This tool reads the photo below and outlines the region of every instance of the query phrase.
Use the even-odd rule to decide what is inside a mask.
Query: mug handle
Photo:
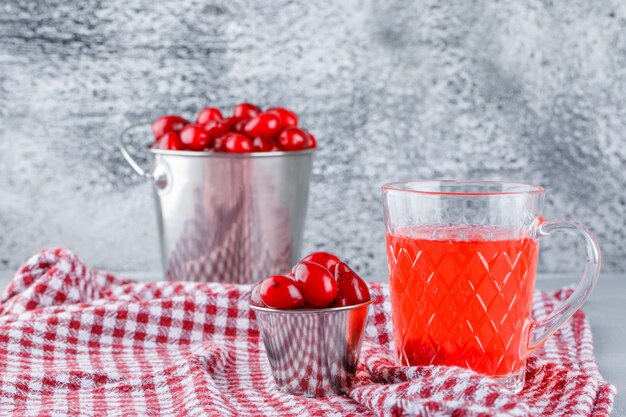
[[[598,279],[600,270],[601,260],[600,248],[596,239],[586,228],[576,221],[558,220],[541,221],[541,218],[535,230],[535,237],[542,238],[549,236],[554,232],[562,232],[579,237],[583,242],[585,247],[586,261],[585,267],[581,278],[573,293],[559,305],[548,316],[532,325],[529,337],[529,354],[537,348],[580,308],[588,298]]]

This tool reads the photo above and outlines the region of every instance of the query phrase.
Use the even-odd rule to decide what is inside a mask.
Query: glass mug
[[[466,181],[408,181],[383,185],[383,200],[394,340],[398,357],[403,365],[440,365],[464,367],[498,379],[511,390],[518,392],[523,388],[526,358],[538,347],[586,301],[598,278],[600,267],[600,251],[596,240],[586,229],[576,222],[562,220],[544,221],[541,216],[544,189],[539,186],[509,182]],[[587,259],[582,278],[572,295],[554,310],[549,316],[538,322],[532,319],[532,303],[540,239],[557,231],[571,233],[583,239]]]

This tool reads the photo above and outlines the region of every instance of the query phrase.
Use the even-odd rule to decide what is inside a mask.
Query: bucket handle
[[[132,156],[129,151],[127,147],[126,136],[129,130],[144,125],[142,124],[136,124],[128,127],[124,130],[120,136],[119,141],[119,149],[122,155],[126,161],[135,172],[139,175],[149,180],[154,182],[155,178],[153,174],[149,172],[142,168]]]

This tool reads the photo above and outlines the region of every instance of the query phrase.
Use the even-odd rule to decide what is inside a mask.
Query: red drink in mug
[[[544,190],[536,186],[518,183],[466,181],[415,181],[384,185],[383,192],[394,340],[398,357],[403,365],[440,365],[465,367],[489,376],[500,378],[505,385],[515,391],[521,390],[524,382],[524,368],[527,357],[584,303],[597,279],[600,265],[600,252],[595,240],[579,223],[566,221],[542,221],[541,212]],[[536,323],[532,318],[532,301],[540,239],[556,230],[570,232],[582,238],[586,246],[588,266],[574,294],[544,320]]]

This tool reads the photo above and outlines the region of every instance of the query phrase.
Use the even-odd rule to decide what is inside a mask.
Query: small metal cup
[[[343,307],[319,309],[280,310],[250,305],[256,316],[274,378],[277,385],[282,392],[309,397],[317,397],[346,393],[351,386],[356,370],[361,347],[362,336],[370,304],[374,302],[373,298],[369,301],[358,305]]]

